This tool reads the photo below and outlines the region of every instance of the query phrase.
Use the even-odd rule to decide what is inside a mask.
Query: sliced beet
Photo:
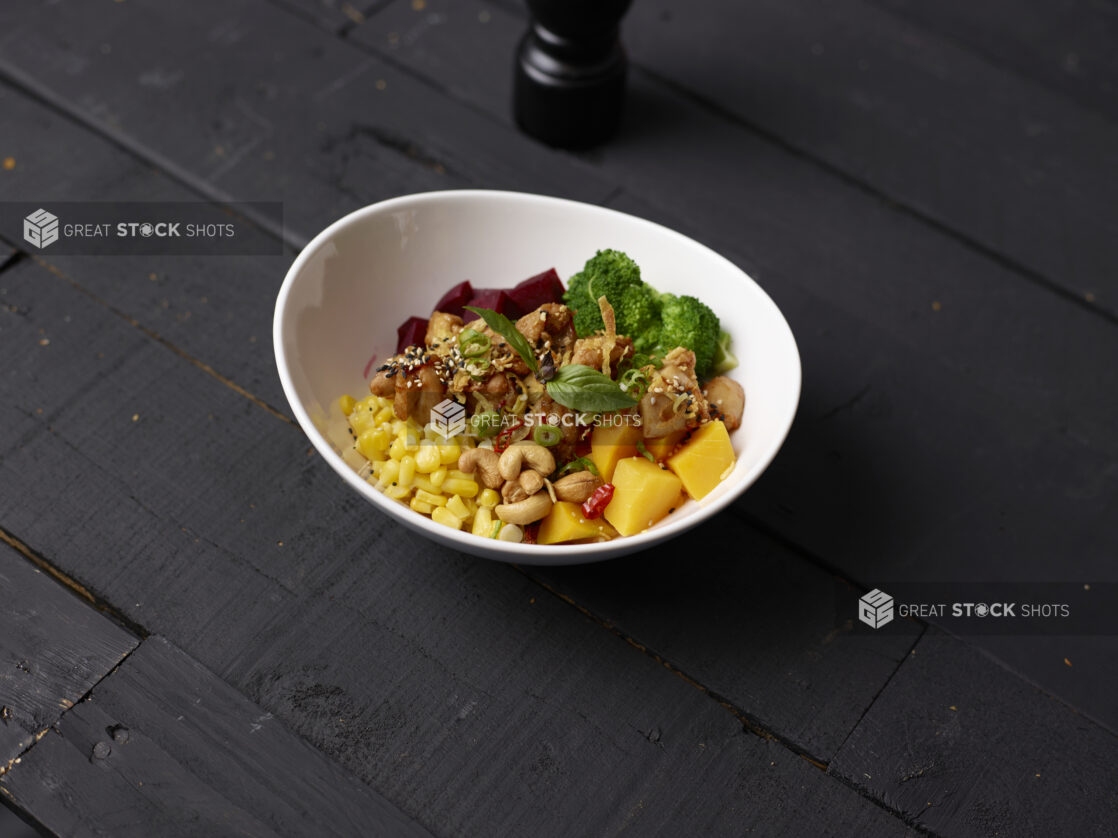
[[[469,304],[475,293],[469,280],[465,280],[449,289],[436,304],[433,310],[462,317],[464,305]]]
[[[510,298],[508,292],[503,289],[476,289],[468,305],[493,310],[515,320],[523,313],[515,303]],[[468,312],[464,319],[475,319]]]
[[[521,282],[507,293],[514,304],[524,313],[532,311],[545,303],[562,301],[562,296],[565,289],[554,267],[544,272],[529,278]]]
[[[396,352],[401,353],[408,347],[414,345],[424,345],[428,322],[426,318],[412,316],[397,328],[398,339]]]

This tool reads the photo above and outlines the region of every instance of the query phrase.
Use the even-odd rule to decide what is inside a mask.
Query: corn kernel
[[[410,508],[415,511],[424,514],[430,515],[434,507],[430,504],[420,500],[418,494],[412,498],[409,504]]]
[[[419,500],[432,506],[442,506],[447,504],[447,498],[420,488],[416,489],[415,497]]]
[[[430,480],[433,485],[438,488],[442,486],[443,483],[448,475],[448,470],[445,468],[438,468],[430,474]]]
[[[466,473],[457,469],[450,469],[448,473],[449,477],[461,480],[465,480],[475,482],[475,479],[473,475]]]
[[[417,489],[421,489],[434,494],[439,494],[440,490],[439,487],[434,485],[428,478],[421,474],[417,473],[414,478],[411,485]]]
[[[400,469],[400,463],[396,460],[389,460],[384,462],[380,469],[379,478],[379,482],[385,486],[397,481]]]
[[[390,485],[383,490],[385,495],[396,500],[401,500],[407,498],[411,492],[411,488],[398,485]]]
[[[473,517],[479,508],[477,504],[472,498],[462,497],[463,502],[467,509],[469,517]]]
[[[442,465],[456,465],[460,456],[461,450],[457,444],[450,444],[438,445]]]
[[[440,506],[434,508],[431,514],[432,519],[436,522],[455,529],[460,529],[461,525],[461,519],[456,516],[445,508]]]
[[[397,438],[393,440],[388,450],[389,455],[393,460],[400,461],[407,453],[406,447],[401,439],[397,437]]]
[[[501,528],[497,537],[501,541],[517,543],[523,541],[523,530],[520,526],[513,524],[505,523]]]
[[[475,535],[485,537],[490,537],[493,521],[492,514],[489,509],[482,507],[477,512],[474,518],[471,532]]]
[[[446,504],[447,510],[451,512],[459,518],[463,520],[469,516],[469,511],[462,499],[459,495],[452,495]]]
[[[486,488],[479,493],[477,502],[482,508],[492,509],[501,502],[500,494],[492,488]]]
[[[410,487],[415,476],[416,468],[416,463],[415,459],[412,455],[408,454],[400,459],[400,469],[397,481],[401,486]]]
[[[464,496],[467,497],[474,497],[478,492],[479,487],[477,483],[471,479],[467,480],[453,477],[449,477],[443,482],[442,491]]]
[[[363,431],[358,437],[356,443],[357,450],[367,459],[371,461],[385,458],[389,443],[388,436],[378,429]]]
[[[356,402],[352,396],[345,394],[339,398],[338,403],[343,414],[348,417],[353,412]]]
[[[433,444],[422,444],[415,456],[417,470],[423,473],[432,473],[441,466],[439,447]]]

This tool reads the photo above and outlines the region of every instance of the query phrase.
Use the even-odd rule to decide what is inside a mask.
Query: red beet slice
[[[532,311],[545,303],[554,302],[561,302],[564,291],[564,287],[555,269],[552,268],[544,272],[524,280],[514,287],[508,294],[514,304],[524,313]]]
[[[396,352],[401,353],[408,347],[414,345],[424,345],[428,322],[426,318],[412,316],[397,328],[398,339]]]
[[[433,310],[459,316],[463,316],[463,306],[469,304],[475,293],[469,279],[451,287],[436,304]]]
[[[494,310],[514,320],[523,314],[504,289],[476,289],[468,305]],[[468,321],[476,318],[468,311],[463,318]]]

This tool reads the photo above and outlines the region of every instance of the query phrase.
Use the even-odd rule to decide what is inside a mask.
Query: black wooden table
[[[835,587],[860,593],[891,580],[952,582],[1118,582],[1118,7],[1110,1],[750,1],[636,0],[623,29],[633,63],[628,113],[614,142],[582,155],[553,151],[517,133],[508,106],[512,50],[527,22],[515,0],[71,0],[4,4],[0,12],[0,200],[283,201],[283,216],[258,219],[285,251],[281,257],[52,256],[0,230],[0,800],[48,833],[120,835],[1113,835],[1118,831],[1118,633],[956,636],[931,622],[902,618],[873,633],[836,618]],[[672,225],[726,253],[761,283],[787,314],[802,352],[806,386],[795,426],[775,464],[734,508],[697,532],[685,563],[671,546],[597,566],[549,570],[510,567],[457,554],[400,529],[343,487],[294,423],[275,374],[269,328],[276,289],[294,254],[312,234],[350,209],[400,193],[470,186],[534,191],[601,203]]]

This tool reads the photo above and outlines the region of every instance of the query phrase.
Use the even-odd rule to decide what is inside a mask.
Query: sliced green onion
[[[592,459],[584,456],[572,460],[563,466],[559,471],[557,477],[561,477],[567,473],[588,470],[596,477],[600,477],[600,474]]]
[[[642,440],[637,440],[636,446],[638,453],[650,461],[650,462],[656,463],[654,456],[647,449]]]
[[[474,430],[480,438],[489,438],[497,435],[501,429],[501,415],[493,410],[476,414],[470,420]]]
[[[534,426],[532,436],[534,441],[538,444],[545,447],[552,447],[558,443],[562,437],[562,432],[558,427],[548,424],[538,424]]]
[[[485,354],[490,348],[491,342],[488,336],[473,329],[467,329],[459,334],[459,348],[462,355],[466,358],[475,358]]]
[[[633,368],[628,370],[619,378],[618,383],[622,391],[634,398],[639,399],[646,393],[649,385],[648,377],[638,368]]]

